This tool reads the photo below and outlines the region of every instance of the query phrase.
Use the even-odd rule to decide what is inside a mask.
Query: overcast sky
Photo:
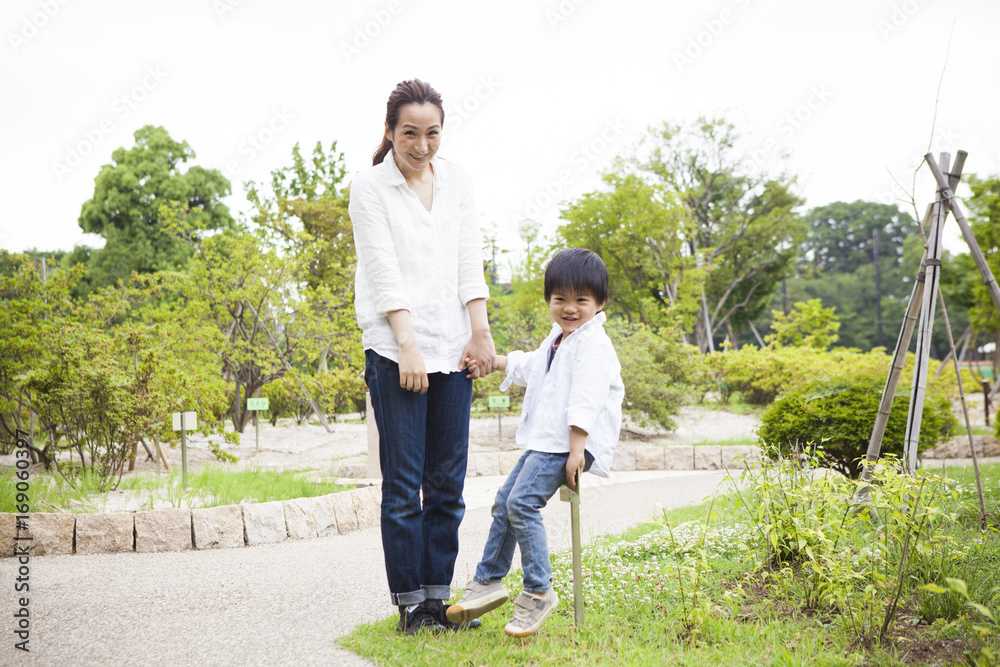
[[[224,171],[235,184],[227,203],[238,216],[247,209],[242,181],[266,181],[270,170],[289,164],[292,145],[337,141],[352,175],[368,165],[382,132],[386,98],[398,81],[419,76],[442,92],[447,113],[441,155],[466,166],[474,177],[483,221],[508,249],[518,249],[518,221],[533,217],[550,233],[558,225],[559,202],[600,187],[600,174],[617,154],[628,154],[650,125],[721,114],[737,125],[751,159],[765,169],[791,171],[809,208],[839,200],[890,201],[905,194],[893,185],[893,176],[910,187],[914,167],[926,151],[970,151],[965,173],[1000,173],[1000,4],[994,0],[853,0],[826,2],[778,0],[647,1],[629,0],[515,0],[499,3],[422,0],[327,1],[209,0],[5,0],[0,11],[0,70],[4,93],[0,113],[1,248],[55,250],[102,241],[82,233],[77,223],[81,206],[93,193],[94,177],[116,147],[133,145],[132,132],[147,124],[161,125],[196,151],[195,164]],[[926,176],[915,191],[921,211],[935,190]]]

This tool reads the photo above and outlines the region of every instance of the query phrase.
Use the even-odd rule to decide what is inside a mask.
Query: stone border
[[[752,464],[760,460],[760,449],[756,446],[656,445],[621,443],[616,449],[612,471],[679,470],[699,470],[744,469],[747,463]],[[468,460],[467,477],[508,475],[523,453],[523,448],[500,452],[470,452]],[[356,479],[378,479],[378,473],[373,478],[367,462],[350,462],[339,464],[333,477],[329,472],[316,472],[311,478],[316,480],[337,478]]]
[[[146,511],[91,514],[47,513],[28,513],[27,530],[18,530],[16,514],[0,513],[0,558],[15,556],[15,544],[21,548],[28,545],[28,556],[131,552],[144,553],[241,547],[347,533],[379,525],[381,497],[378,487],[364,486],[353,490],[309,498],[204,508],[169,508]]]

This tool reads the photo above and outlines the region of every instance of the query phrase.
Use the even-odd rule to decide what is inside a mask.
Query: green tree
[[[969,186],[973,194],[968,200],[970,223],[971,229],[979,245],[994,276],[1000,275],[1000,177],[981,178],[974,175],[969,178]],[[969,313],[973,325],[983,338],[1000,345],[1000,316],[979,273],[969,258],[964,263],[966,267],[964,273],[966,277],[965,290],[972,295],[973,304]],[[994,378],[1000,370],[1000,354],[994,353]]]
[[[835,308],[841,322],[839,345],[868,349],[878,346],[891,347],[901,324],[923,248],[919,230],[912,217],[895,206],[858,200],[852,203],[836,202],[812,209],[805,214],[808,230],[797,265],[797,277],[788,281],[787,291],[790,299],[804,301],[819,298],[824,304]],[[772,300],[772,309],[779,306]]]
[[[77,319],[77,308],[70,296],[73,287],[82,274],[82,267],[71,270],[54,270],[43,280],[40,268],[28,255],[0,250],[0,451],[9,452],[13,447],[17,429],[33,434],[36,422],[31,413],[37,402],[35,393],[24,381],[24,375],[50,357],[54,341],[59,341],[64,325]],[[54,450],[44,445],[38,446],[33,437],[29,442],[37,458],[47,465],[54,456]]]
[[[699,304],[701,281],[692,256],[686,255],[683,239],[688,232],[685,228],[686,210],[678,201],[676,196],[660,184],[646,182],[634,174],[610,173],[603,178],[610,189],[585,194],[561,212],[567,222],[558,229],[567,245],[585,247],[602,257],[608,269],[611,296],[606,310],[621,315],[629,321],[661,327],[680,315],[691,325]]]
[[[544,272],[546,263],[557,248],[539,237],[539,226],[533,221],[527,219],[520,229],[521,238],[525,245],[525,250],[521,260],[517,265],[511,267],[512,273],[510,282],[504,285],[488,284],[491,292],[489,313],[492,333],[498,352],[503,353],[513,350],[532,350],[548,335],[553,323],[544,299]]]
[[[299,322],[309,321],[309,345],[302,348],[315,356],[298,362],[314,366],[317,379],[314,384],[321,392],[324,404],[360,411],[364,409],[363,354],[354,312],[354,281],[357,262],[352,225],[348,212],[349,191],[344,185],[346,170],[343,154],[338,151],[336,141],[325,148],[317,141],[310,156],[304,157],[298,144],[293,147],[291,165],[272,171],[269,191],[252,182],[248,186],[248,199],[253,206],[252,220],[279,249],[280,254],[294,259],[302,268],[293,278],[297,283]],[[327,392],[339,387],[340,396],[327,396]]]
[[[838,341],[837,330],[841,327],[834,308],[824,308],[820,299],[813,299],[806,302],[797,302],[787,316],[779,311],[773,311],[772,333],[765,337],[765,341],[774,347],[785,346],[807,347],[825,350]]]
[[[702,351],[709,350],[717,333],[724,329],[734,341],[737,331],[759,316],[767,308],[771,296],[784,277],[792,275],[799,242],[804,236],[804,225],[793,209],[803,202],[790,191],[795,179],[783,176],[772,178],[759,172],[737,153],[738,135],[733,125],[722,119],[701,119],[690,128],[668,123],[650,131],[646,138],[646,155],[632,159],[630,164],[678,199],[687,210],[686,224],[681,227],[686,255],[704,271],[701,308],[697,309],[694,329],[695,341]]]
[[[160,270],[175,270],[185,266],[191,254],[189,248],[164,231],[161,204],[176,201],[184,211],[189,224],[193,229],[212,230],[231,228],[235,222],[221,199],[230,193],[230,183],[219,171],[192,166],[182,173],[181,166],[196,157],[188,143],[174,141],[163,127],[146,126],[134,132],[135,147],[116,149],[112,154],[112,162],[103,166],[96,178],[93,196],[83,204],[78,224],[84,231],[105,237],[105,246],[98,250],[79,248],[72,253],[69,262],[86,262],[88,267],[86,286],[91,290],[128,278],[133,272],[150,273]]]

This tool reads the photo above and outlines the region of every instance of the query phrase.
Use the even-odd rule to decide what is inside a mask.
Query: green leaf
[[[958,593],[967,599],[969,597],[966,583],[961,579],[945,577],[945,581],[951,590]]]
[[[976,602],[968,601],[967,604],[981,614],[990,620],[995,622],[995,618],[993,612],[988,608]]]
[[[933,583],[928,583],[918,587],[919,589],[926,590],[934,594],[938,594],[947,593],[949,589],[943,587],[937,584]]]

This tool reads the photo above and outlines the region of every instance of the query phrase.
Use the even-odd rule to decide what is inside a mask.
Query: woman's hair
[[[589,294],[600,304],[607,303],[609,291],[609,280],[606,266],[600,257],[586,248],[568,248],[560,251],[550,260],[546,268],[544,278],[544,297],[547,303],[553,292],[568,291]]]
[[[390,131],[394,131],[399,118],[400,111],[405,105],[414,104],[420,105],[427,103],[435,105],[441,111],[441,122],[443,126],[445,115],[441,96],[432,86],[418,79],[399,82],[388,98],[385,123]],[[373,166],[381,163],[392,148],[392,143],[388,137],[383,136],[381,144],[373,156]]]

